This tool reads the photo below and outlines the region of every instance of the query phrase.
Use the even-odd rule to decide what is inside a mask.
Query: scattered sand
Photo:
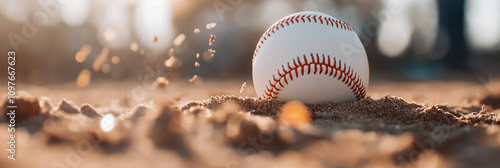
[[[176,58],[172,55],[173,56],[169,56],[171,57],[165,61],[164,64],[166,67],[173,67],[176,62]]]
[[[199,76],[195,75],[190,79],[189,78],[189,82],[194,82],[198,77]]]
[[[64,99],[62,100],[61,100],[55,111],[58,111],[63,112],[69,114],[78,114],[79,112],[78,107],[75,105],[70,101]]]
[[[211,36],[209,40],[209,46],[212,46],[215,41],[216,36],[211,34],[210,36]]]
[[[7,108],[7,106],[17,106],[15,118],[16,122],[21,122],[29,118],[34,116],[39,115],[42,113],[42,109],[40,106],[39,99],[35,97],[29,96],[22,96],[24,97],[19,97],[12,99],[14,100],[14,104],[9,103],[8,99],[3,99],[2,104],[0,120],[8,122],[11,118],[6,118],[8,117],[7,113],[9,113],[11,109]]]
[[[167,86],[169,82],[168,81],[165,77],[158,77],[153,84],[153,87],[159,89],[165,89]]]
[[[241,87],[240,89],[240,93],[244,92],[246,88],[247,84],[248,83],[244,82]]]
[[[217,50],[211,49],[206,50],[212,54],[214,54],[216,51]]]
[[[208,23],[207,25],[206,23],[206,28],[209,29],[211,29],[215,27],[216,25],[216,23]]]
[[[92,117],[91,118],[95,117],[102,116],[102,114],[98,113],[92,106],[88,104],[85,104],[81,106],[79,110],[82,114],[88,117]]]
[[[380,123],[394,125],[412,125],[417,124],[422,126],[445,125],[462,125],[479,123],[494,124],[500,124],[499,115],[491,112],[487,109],[481,109],[480,111],[471,113],[467,115],[461,115],[452,109],[446,107],[446,111],[437,106],[426,106],[407,102],[400,98],[387,96],[378,100],[368,99],[364,99],[355,102],[339,104],[335,103],[323,103],[306,106],[312,111],[314,119],[326,119],[330,121],[341,122],[353,122],[365,124],[376,121]],[[206,101],[188,103],[180,109],[188,109],[195,106],[202,106],[211,109],[217,109],[224,102],[233,101],[240,105],[246,111],[251,111],[253,114],[276,117],[280,109],[285,102],[274,100],[269,101],[255,98],[240,98],[233,96],[222,96],[218,97],[213,97]]]
[[[176,99],[168,100],[160,99],[150,104],[127,107],[129,103],[120,103],[110,106],[83,103],[77,105],[68,100],[62,100],[53,109],[47,98],[22,95],[16,100],[24,113],[18,113],[16,135],[18,139],[18,160],[12,162],[5,157],[0,158],[1,167],[156,167],[161,166],[184,167],[271,167],[276,166],[299,167],[489,167],[500,164],[497,158],[500,151],[500,110],[495,110],[493,105],[467,104],[456,106],[441,104],[421,104],[407,101],[399,97],[391,96],[383,96],[379,98],[367,98],[354,102],[339,104],[335,103],[305,104],[298,102],[286,102],[275,100],[265,100],[253,97],[215,96],[205,100],[178,104]],[[104,115],[112,115],[115,123],[110,131],[106,132],[101,129],[100,122]],[[0,138],[4,138],[8,135],[6,127],[7,123],[4,118],[0,126]],[[207,92],[216,86],[227,89],[221,82],[203,87]],[[186,88],[185,84],[179,84],[181,88]],[[2,115],[6,113],[4,103]],[[1,143],[0,147],[5,148],[5,143]],[[236,83],[235,90],[240,86]],[[297,125],[289,123],[303,123]],[[109,93],[104,90],[99,92]]]
[[[206,50],[209,52],[210,56],[210,60],[213,59],[214,55],[216,51],[217,50],[211,49]]]

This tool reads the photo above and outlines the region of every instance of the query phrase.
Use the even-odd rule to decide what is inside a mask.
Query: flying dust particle
[[[217,50],[209,49],[208,50],[209,54],[210,52],[210,57],[213,58],[216,51]]]
[[[173,44],[174,46],[178,46],[182,44],[182,43],[185,39],[186,38],[185,34],[180,34],[174,39]]]
[[[215,41],[216,36],[211,34],[211,36],[209,40],[209,46],[212,46]]]
[[[200,31],[197,27],[195,30],[194,28],[194,33],[199,33]]]
[[[165,61],[164,64],[166,67],[171,67],[175,64],[176,60],[176,58],[174,56],[174,48],[172,48],[170,49],[168,54],[170,58]]]
[[[153,42],[156,43],[158,40],[158,38],[155,34]]]
[[[76,82],[78,87],[79,87],[83,88],[88,86],[90,82],[91,78],[91,72],[89,70],[85,69],[83,69],[78,76]]]
[[[196,58],[199,58],[200,56],[200,54],[198,52],[196,55]]]
[[[195,62],[194,66],[195,64],[195,67],[200,67],[200,64],[197,62]]]
[[[165,77],[158,77],[153,84],[153,87],[157,89],[163,89],[167,87],[165,86],[167,86],[169,82],[168,81]]]
[[[108,63],[104,63],[102,66],[102,72],[105,73],[109,73],[111,69],[111,67]]]
[[[130,45],[130,49],[135,52],[138,51],[138,47],[139,48],[137,43],[136,42],[132,42]]]
[[[213,49],[208,49],[207,51],[213,54],[217,51]]]
[[[118,56],[114,56],[111,58],[111,62],[114,64],[118,64],[120,62],[120,58]]]
[[[241,87],[240,89],[240,93],[243,93],[241,92],[245,91],[247,84],[248,83],[244,82]]]
[[[278,116],[280,122],[286,125],[293,126],[301,125],[302,124],[306,124],[310,123],[311,119],[311,114],[308,108],[302,103],[298,101],[289,101],[282,106]]]
[[[195,81],[198,77],[199,76],[195,75],[190,79],[189,78],[189,82],[191,82],[191,83]]]
[[[109,51],[109,49],[107,48],[103,48],[103,50],[102,50],[100,55],[94,60],[93,65],[93,70],[97,72],[100,71],[101,67],[106,61],[108,57]]]
[[[207,25],[206,23],[206,28],[209,29],[214,28],[216,25],[216,23],[208,23]]]
[[[176,58],[173,56],[172,56],[164,62],[164,65],[167,67],[172,67],[176,61]]]

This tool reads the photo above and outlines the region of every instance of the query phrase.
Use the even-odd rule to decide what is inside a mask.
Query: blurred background
[[[153,80],[159,77],[165,77],[170,80],[190,78],[194,75],[204,78],[221,79],[251,79],[251,59],[258,40],[268,27],[281,18],[293,13],[303,11],[316,11],[328,14],[346,22],[354,27],[365,47],[369,60],[372,80],[408,80],[413,81],[436,80],[477,80],[478,76],[498,75],[500,70],[500,0],[414,0],[292,0],[138,0],[0,0],[0,35],[0,50],[5,54],[12,49],[17,52],[17,80],[37,85],[65,82],[77,82],[77,78],[86,78],[94,80]],[[215,41],[211,47],[209,42],[211,35],[215,35]],[[85,87],[89,84],[79,82],[79,87]],[[0,73],[4,78],[7,73]]]

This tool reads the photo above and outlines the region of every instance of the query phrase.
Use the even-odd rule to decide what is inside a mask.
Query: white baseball
[[[357,100],[365,97],[369,79],[369,67],[366,53],[354,29],[348,24],[326,14],[315,12],[300,12],[285,17],[274,24],[265,32],[258,43],[254,53],[252,64],[254,86],[259,97],[267,99],[275,99],[287,101],[296,100],[306,103],[335,102],[339,103]]]

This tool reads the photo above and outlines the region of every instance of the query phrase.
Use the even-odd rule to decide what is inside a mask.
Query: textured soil
[[[230,81],[224,82],[200,80],[194,83],[170,82],[165,88],[139,87],[141,83],[125,82],[117,83],[107,82],[93,83],[88,88],[80,89],[68,84],[41,86],[24,85],[17,99],[18,112],[16,116],[17,157],[15,161],[0,156],[0,167],[279,167],[453,167],[494,167],[500,164],[500,131],[499,84],[494,82],[484,85],[478,83],[457,81],[414,83],[374,82],[368,90],[368,97],[358,101],[340,104],[334,103],[309,104],[299,113],[309,113],[310,119],[294,118],[305,123],[293,125],[285,123],[280,118],[285,102],[274,100],[263,100],[256,97],[251,84],[239,94],[243,81]],[[6,103],[2,103],[2,112],[0,127],[0,139],[8,139],[6,112]],[[101,129],[101,120],[106,113],[115,116],[115,126],[107,133]],[[1,143],[0,148],[7,149],[6,143]]]

